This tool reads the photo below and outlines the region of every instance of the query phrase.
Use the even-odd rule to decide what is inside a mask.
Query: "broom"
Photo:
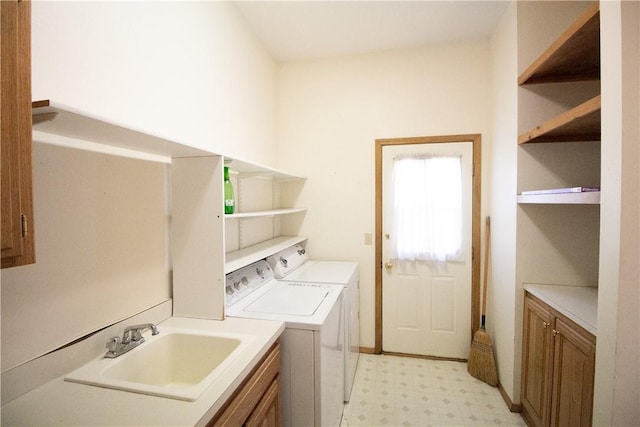
[[[490,218],[486,217],[486,231],[484,268],[482,298],[481,325],[479,330],[475,332],[471,346],[468,362],[468,372],[474,377],[492,386],[496,386],[498,383],[497,373],[491,339],[485,329],[485,321],[487,294],[488,262],[489,258],[490,226]]]

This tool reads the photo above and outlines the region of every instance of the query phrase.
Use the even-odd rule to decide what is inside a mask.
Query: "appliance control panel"
[[[273,270],[274,275],[276,279],[282,279],[289,273],[308,261],[309,258],[304,247],[298,244],[285,249],[265,259]]]
[[[226,275],[225,282],[225,303],[228,306],[248,295],[262,285],[274,279],[274,273],[269,265],[266,261],[262,260],[239,269]]]

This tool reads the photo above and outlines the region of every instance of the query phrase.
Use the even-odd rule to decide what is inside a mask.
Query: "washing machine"
[[[227,316],[281,321],[285,322],[285,330],[281,336],[281,363],[280,378],[281,384],[282,426],[340,426],[344,402],[344,346],[343,295],[342,288],[329,284],[275,280],[273,271],[267,262],[262,260],[228,274],[225,285],[225,311]]]
[[[341,286],[343,289],[345,329],[344,327],[345,369],[344,397],[345,402],[349,402],[355,376],[360,352],[359,295],[359,271],[357,262],[339,261],[326,261],[310,260],[309,255],[305,248],[300,245],[294,245],[267,258],[268,264],[272,267],[276,279],[290,282],[307,283],[321,283]]]

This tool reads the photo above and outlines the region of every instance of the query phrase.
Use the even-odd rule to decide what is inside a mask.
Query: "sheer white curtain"
[[[462,199],[461,160],[459,156],[430,156],[428,157],[399,157],[394,159],[393,174],[393,226],[392,241],[396,259],[412,261],[418,260],[437,261],[463,261],[462,244]]]

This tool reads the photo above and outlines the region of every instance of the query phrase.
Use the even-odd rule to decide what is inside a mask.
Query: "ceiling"
[[[498,21],[508,5],[508,1],[445,1],[339,1],[237,1],[236,5],[255,33],[263,42],[276,60],[283,62],[297,61],[366,53],[395,49],[410,48],[468,40],[486,39],[490,36]]]

